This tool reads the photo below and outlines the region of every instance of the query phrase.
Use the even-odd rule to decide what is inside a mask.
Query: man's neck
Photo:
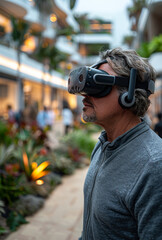
[[[114,121],[109,121],[104,125],[103,126],[105,130],[107,133],[107,137],[108,141],[112,142],[114,140],[118,137],[123,134],[129,130],[134,127],[141,122],[140,118],[136,116],[135,116],[130,112],[125,115],[121,116],[120,117],[117,121],[117,119]]]

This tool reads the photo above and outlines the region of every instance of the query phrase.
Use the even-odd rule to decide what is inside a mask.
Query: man
[[[72,127],[73,125],[73,114],[67,102],[65,102],[63,108],[62,113],[62,117],[64,128],[64,135],[67,135]]]
[[[50,130],[52,129],[55,119],[55,115],[54,110],[50,107],[46,108],[48,109],[47,112],[48,115],[46,123]]]
[[[37,118],[37,123],[39,127],[39,128],[43,130],[48,124],[48,118],[49,120],[48,113],[48,109],[45,105],[43,108],[43,111],[42,109],[39,113],[38,111]]]
[[[92,153],[91,162],[84,186],[84,208],[83,231],[80,239],[86,240],[162,240],[162,141],[149,127],[145,122],[141,120],[149,107],[150,101],[148,97],[152,91],[155,79],[155,74],[153,69],[146,60],[137,55],[135,51],[124,51],[120,49],[112,49],[101,54],[102,61],[95,66],[97,70],[85,68],[80,70],[78,87],[70,87],[73,73],[69,79],[69,92],[74,93],[80,93],[84,96],[83,101],[83,119],[87,122],[93,122],[101,126],[106,130],[101,133],[99,140]],[[129,106],[129,101],[123,101],[123,92],[127,96],[131,94],[132,85],[128,92],[128,87],[117,86],[117,79],[115,84],[111,79],[116,79],[119,77],[129,77],[129,87],[132,69],[137,70],[135,90],[133,94],[134,99]],[[109,74],[110,78],[111,86],[107,85],[107,88],[110,88],[107,95],[102,94],[96,93],[105,80],[102,80],[102,73],[99,80],[96,73],[93,77],[88,75],[94,71],[103,72],[104,75]],[[91,84],[93,78],[93,84],[91,88],[98,82],[96,92],[88,89],[88,85]],[[85,71],[89,71],[85,78],[89,78],[83,87]],[[143,87],[145,83],[148,87]]]
[[[8,118],[8,122],[10,123],[14,123],[15,121],[15,114],[13,110],[11,105],[9,105],[7,106]]]

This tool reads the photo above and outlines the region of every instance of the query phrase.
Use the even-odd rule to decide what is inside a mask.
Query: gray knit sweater
[[[102,132],[98,142],[92,154],[92,159],[85,182],[84,189],[84,208],[83,231],[81,239],[86,240],[162,240],[162,139],[157,136],[144,121],[127,132],[120,136],[111,143],[106,140],[106,133]]]

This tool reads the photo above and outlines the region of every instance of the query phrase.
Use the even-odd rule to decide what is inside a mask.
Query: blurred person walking
[[[155,125],[154,130],[162,139],[162,113],[158,113],[157,115],[158,119],[158,121]]]
[[[67,103],[64,105],[64,107],[62,111],[62,117],[64,128],[64,133],[65,135],[68,134],[73,125],[73,114]]]
[[[48,120],[49,122],[48,117],[48,109],[45,105],[43,108],[44,109],[40,111],[37,116],[37,123],[39,127],[43,130],[48,124]]]
[[[7,106],[8,122],[10,123],[14,123],[15,121],[15,112],[13,110],[12,106],[10,105]]]
[[[55,114],[51,107],[48,107],[48,109],[47,114],[48,114],[46,122],[47,126],[49,126],[50,129],[52,129],[54,122],[55,118]]]
[[[71,72],[68,81],[68,89],[70,93],[83,95],[83,117],[84,121],[100,125],[104,128],[92,153],[90,166],[85,180],[84,191],[84,207],[83,230],[80,240],[107,240],[111,239],[116,240],[162,240],[162,206],[161,202],[162,196],[162,140],[148,125],[142,118],[145,114],[150,104],[149,96],[154,93],[155,72],[147,60],[141,57],[134,50],[124,50],[118,48],[101,53],[101,61],[95,64],[91,67],[82,67]]]

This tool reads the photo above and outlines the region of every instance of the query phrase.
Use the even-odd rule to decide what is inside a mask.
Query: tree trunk
[[[41,109],[43,109],[45,96],[45,82],[44,78],[45,74],[45,66],[43,62],[43,69],[42,82],[42,90],[41,103]]]
[[[24,95],[23,88],[23,84],[22,80],[20,76],[20,71],[21,59],[21,55],[20,57],[21,51],[19,47],[17,50],[17,57],[18,65],[17,72],[17,76],[18,92],[18,110],[19,112],[23,110],[24,108]]]

